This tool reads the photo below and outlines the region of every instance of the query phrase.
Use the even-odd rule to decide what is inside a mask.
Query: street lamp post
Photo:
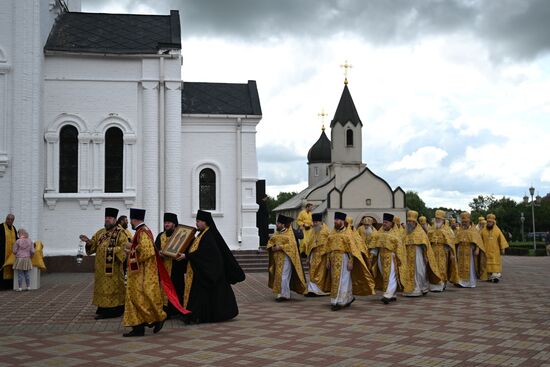
[[[524,231],[524,225],[525,219],[524,214],[525,213],[521,212],[521,218],[520,216],[521,226],[521,230],[522,242],[525,242]]]
[[[536,251],[536,239],[535,218],[534,209],[535,205],[537,205],[538,206],[541,199],[539,195],[536,196],[536,198],[534,197],[535,189],[532,185],[529,189],[529,191],[531,198],[532,219],[533,227],[533,249],[535,253]],[[524,200],[525,204],[528,204],[528,199],[530,199],[526,196],[524,196]],[[535,204],[535,198],[537,203],[537,204]]]

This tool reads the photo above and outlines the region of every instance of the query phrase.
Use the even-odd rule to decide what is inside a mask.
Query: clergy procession
[[[446,212],[437,209],[432,225],[428,224],[427,218],[412,210],[407,211],[406,222],[401,224],[400,217],[384,212],[382,225],[377,230],[371,217],[363,216],[355,229],[352,217],[342,212],[334,212],[334,228],[329,229],[322,219],[322,213],[312,213],[313,206],[309,204],[298,214],[299,229],[304,231],[303,240],[299,243],[291,225],[293,218],[280,214],[277,219],[276,231],[269,241],[267,247],[269,254],[269,284],[277,302],[288,301],[291,296],[290,290],[306,297],[330,296],[331,311],[336,311],[349,306],[355,301],[355,296],[366,296],[381,292],[381,302],[388,304],[397,300],[397,291],[407,298],[425,296],[430,292],[443,292],[450,285],[460,288],[475,288],[477,280],[498,283],[502,275],[502,256],[508,245],[507,240],[497,225],[495,214],[488,214],[484,224],[480,217],[478,225],[472,224],[469,212],[461,212],[459,225],[446,219]],[[300,257],[306,257],[305,263],[309,268],[309,279],[307,279]]]
[[[179,251],[172,257],[165,251],[179,224],[177,215],[173,213],[164,213],[164,231],[154,239],[152,232],[145,224],[145,209],[130,209],[130,224],[135,233],[131,234],[127,227],[127,221],[121,220],[117,221],[118,208],[106,208],[104,227],[100,229],[90,238],[84,234],[80,235],[80,240],[84,242],[87,255],[95,255],[95,265],[94,286],[92,303],[97,307],[95,320],[123,317],[123,325],[132,329],[122,335],[126,337],[145,336],[145,327],[152,328],[155,334],[161,330],[166,319],[179,316],[185,324],[225,321],[238,316],[238,307],[231,285],[244,280],[245,275],[215,225],[211,213],[201,210],[197,211],[195,237],[187,239],[188,248]]]

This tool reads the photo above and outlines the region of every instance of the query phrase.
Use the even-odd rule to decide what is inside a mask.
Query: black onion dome
[[[331,163],[331,143],[323,129],[322,133],[320,137],[317,141],[310,149],[308,153],[308,163]]]

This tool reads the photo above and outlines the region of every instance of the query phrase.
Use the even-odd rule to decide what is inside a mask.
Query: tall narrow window
[[[314,167],[314,175],[315,177],[319,176],[319,167]]]
[[[107,130],[105,138],[105,192],[112,193],[123,192],[123,133],[118,127],[112,127]]]
[[[199,208],[203,210],[216,210],[216,176],[215,171],[209,168],[205,168],[200,171],[199,178]]]
[[[353,146],[353,130],[351,129],[347,129],[346,134],[346,146]]]
[[[60,145],[59,150],[60,154],[59,161],[60,166],[59,177],[59,193],[74,193],[78,192],[78,130],[73,126],[67,125],[60,129]]]

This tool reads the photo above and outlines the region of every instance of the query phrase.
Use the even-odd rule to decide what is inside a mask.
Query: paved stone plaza
[[[93,317],[95,309],[90,303],[92,291],[93,275],[59,273],[42,275],[42,289],[29,292],[0,291],[0,366],[206,366],[380,366],[550,366],[550,257],[504,257],[504,279],[500,284],[479,283],[477,289],[460,289],[453,287],[443,294],[430,294],[426,297],[414,299],[399,297],[396,303],[384,306],[377,297],[359,297],[350,308],[335,312],[330,311],[328,298],[306,298],[293,294],[294,299],[285,303],[276,303],[267,286],[267,274],[248,274],[246,281],[235,286],[241,314],[234,320],[226,323],[186,326],[178,320],[169,320],[159,334],[153,335],[149,328],[144,338],[123,338],[120,319],[95,321]]]

